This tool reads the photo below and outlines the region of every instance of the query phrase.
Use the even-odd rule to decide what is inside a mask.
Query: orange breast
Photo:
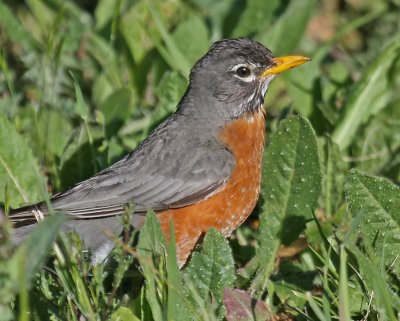
[[[262,159],[264,147],[265,131],[265,114],[261,111],[250,116],[236,120],[228,124],[220,134],[220,139],[235,156],[236,163],[230,178],[220,191],[209,198],[196,204],[181,208],[168,210],[161,212],[157,215],[164,234],[169,239],[169,221],[173,218],[177,250],[178,262],[182,266],[201,236],[211,228],[215,228],[226,236],[230,235],[249,215],[254,208],[258,198],[260,186]]]

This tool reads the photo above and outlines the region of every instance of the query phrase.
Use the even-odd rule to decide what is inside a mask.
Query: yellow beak
[[[272,59],[275,65],[263,71],[259,77],[266,77],[274,75],[303,64],[311,60],[310,59],[310,58],[303,56],[286,56],[282,57],[277,57]]]

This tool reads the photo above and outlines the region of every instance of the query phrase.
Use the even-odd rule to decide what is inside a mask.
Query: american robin
[[[264,98],[271,80],[280,72],[307,62],[308,58],[301,56],[294,56],[274,58],[270,50],[259,43],[245,38],[218,41],[213,44],[207,53],[191,69],[189,86],[177,107],[176,112],[160,125],[133,151],[116,163],[66,191],[55,195],[50,200],[55,213],[64,212],[70,218],[62,228],[66,231],[74,230],[81,236],[86,247],[90,248],[95,262],[103,260],[115,245],[103,231],[108,230],[118,234],[123,231],[120,218],[127,203],[134,203],[134,212],[130,217],[130,224],[135,228],[140,228],[144,221],[146,212],[151,208],[156,212],[163,232],[168,240],[170,218],[174,224],[178,261],[181,266],[185,263],[191,251],[203,234],[213,226],[227,237],[247,218],[255,206],[259,195],[265,134],[265,113],[263,109]],[[24,238],[37,223],[38,216],[48,214],[47,205],[43,202],[12,211],[9,216],[15,227],[12,238],[17,242]]]

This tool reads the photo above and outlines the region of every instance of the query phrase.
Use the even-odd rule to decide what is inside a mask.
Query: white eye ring
[[[253,72],[252,73],[252,69],[249,65],[243,64],[239,64],[230,69],[234,72],[234,76],[246,82],[251,82],[255,80],[256,78]]]

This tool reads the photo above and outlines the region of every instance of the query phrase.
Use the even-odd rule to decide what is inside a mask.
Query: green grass
[[[166,244],[155,217],[150,212],[135,249],[116,239],[116,247],[107,265],[91,266],[77,235],[59,237],[54,245],[63,216],[52,217],[39,225],[26,242],[16,249],[9,242],[10,223],[0,216],[0,320],[237,320],[261,320],[285,317],[296,320],[398,320],[400,315],[400,4],[398,0],[318,1],[314,0],[270,1],[149,0],[145,1],[121,0],[79,1],[43,0],[9,1],[0,2],[0,201],[6,210],[44,199],[90,176],[119,159],[144,139],[153,128],[173,112],[185,89],[190,68],[215,40],[228,37],[246,36],[262,42],[277,55],[302,54],[312,57],[311,63],[286,73],[274,80],[266,99],[268,141],[264,161],[262,189],[259,204],[248,221],[227,240],[214,230],[210,231],[183,270],[177,268],[173,243]]]

